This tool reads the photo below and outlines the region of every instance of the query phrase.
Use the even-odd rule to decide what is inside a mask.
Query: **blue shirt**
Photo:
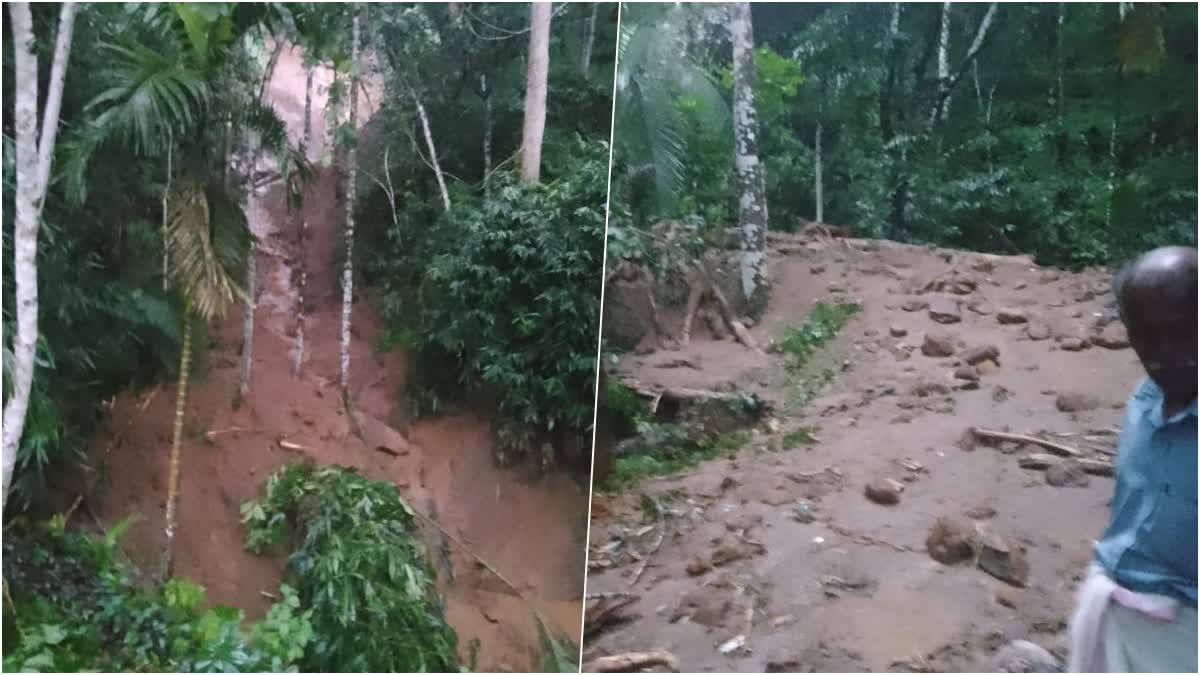
[[[1194,609],[1197,605],[1197,405],[1194,400],[1185,410],[1163,420],[1163,392],[1152,380],[1147,379],[1140,384],[1127,404],[1120,433],[1115,472],[1115,492],[1111,504],[1110,521],[1095,551],[1096,560],[1116,583],[1132,591],[1172,596]]]

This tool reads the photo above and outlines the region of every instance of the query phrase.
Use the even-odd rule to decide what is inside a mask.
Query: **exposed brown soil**
[[[497,569],[535,603],[535,608],[515,596],[451,542],[444,545],[435,531],[424,532],[446,601],[448,619],[459,635],[464,659],[470,639],[479,639],[478,668],[485,670],[525,670],[532,667],[536,644],[534,610],[575,640],[579,640],[587,497],[565,475],[551,475],[534,483],[518,472],[493,466],[488,420],[467,414],[413,423],[407,431],[413,450],[397,457],[378,451],[352,434],[337,389],[341,294],[331,261],[341,244],[345,209],[334,170],[322,167],[306,194],[303,212],[311,230],[305,259],[309,272],[305,367],[301,378],[291,377],[294,290],[291,285],[301,215],[287,213],[278,186],[251,197],[250,224],[260,238],[258,307],[250,393],[235,412],[231,405],[236,386],[242,321],[240,306],[210,332],[206,373],[189,391],[183,455],[175,573],[205,586],[209,601],[241,607],[250,618],[261,616],[272,602],[261,594],[277,590],[285,560],[246,553],[238,506],[260,496],[261,482],[282,464],[296,461],[351,466],[369,478],[394,482],[412,507],[431,516]],[[91,465],[101,468],[89,506],[106,527],[133,513],[142,518],[123,541],[131,559],[145,572],[155,571],[162,546],[168,453],[175,400],[174,386],[164,383],[161,388],[118,397],[89,454]],[[383,434],[402,402],[405,357],[401,352],[375,353],[370,346],[381,327],[368,292],[362,292],[353,305],[350,391],[359,409]],[[283,53],[269,90],[294,139],[299,138],[303,115],[304,75],[298,51]],[[324,144],[324,89],[314,99],[315,160]],[[376,84],[360,106],[361,119],[368,119],[382,89]],[[280,439],[303,447],[300,451],[283,448]],[[453,581],[442,563],[448,555]],[[318,82],[328,84],[328,73],[320,73]]]
[[[1112,479],[1092,475],[1086,487],[1052,487],[1042,471],[1020,468],[1019,458],[1040,448],[962,442],[971,426],[1041,436],[1080,449],[1086,458],[1110,460],[1122,403],[1143,373],[1132,350],[1081,346],[1114,319],[1104,272],[1073,274],[1035,267],[1029,260],[876,242],[819,239],[779,243],[772,255],[773,301],[753,335],[761,346],[780,340],[786,327],[802,325],[813,303],[855,298],[863,308],[802,372],[788,372],[786,354],[759,355],[728,339],[717,341],[698,323],[689,349],[622,356],[619,373],[652,387],[737,388],[777,402],[777,411],[734,457],[710,461],[678,475],[643,481],[635,491],[594,497],[588,595],[631,591],[637,599],[624,610],[632,619],[587,636],[584,657],[664,648],[678,657],[682,671],[988,671],[996,649],[1012,639],[1029,639],[1063,656],[1074,590],[1107,516]],[[1011,547],[1011,569],[998,570],[1018,577],[1027,564],[1025,587],[1009,585],[976,566],[959,541],[980,524]],[[836,375],[819,397],[802,407],[793,404],[802,381],[827,368]],[[1063,413],[1056,404],[1059,395],[1079,392],[1096,398],[1098,407]],[[662,526],[645,520],[639,504],[643,493],[656,498],[670,511]],[[928,333],[943,333],[953,356],[925,356],[920,348]],[[888,478],[904,486],[895,504],[872,502]],[[814,427],[815,442],[789,448],[783,438],[800,427]],[[928,537],[939,556],[957,564],[939,563],[926,551]],[[986,549],[980,564],[999,567]]]

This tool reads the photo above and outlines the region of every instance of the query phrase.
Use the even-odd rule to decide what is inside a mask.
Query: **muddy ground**
[[[1016,442],[963,443],[968,427],[1033,434],[1079,449],[1085,458],[1110,462],[1120,407],[1143,373],[1114,316],[1106,272],[1067,273],[1037,267],[1028,259],[856,240],[776,237],[771,257],[772,301],[762,321],[750,331],[767,352],[760,355],[728,339],[716,341],[699,326],[688,349],[623,354],[616,372],[653,388],[736,389],[775,401],[776,411],[738,452],[672,476],[644,480],[634,489],[593,498],[588,599],[629,592],[633,597],[621,620],[587,633],[584,658],[659,648],[673,653],[683,671],[989,671],[996,649],[1012,639],[1028,639],[1063,657],[1073,594],[1107,514],[1112,478],[1094,475],[1047,478],[1047,472],[1019,467],[1021,457],[1046,450]],[[978,526],[1024,554],[1028,569],[1021,587],[976,568],[974,558],[943,565],[927,553],[927,535],[940,517],[951,518],[969,536]],[[799,373],[787,370],[788,356],[768,348],[790,326],[801,326],[815,301],[857,300],[862,309]],[[896,504],[878,504],[865,496],[867,485],[884,478],[904,487]],[[826,368],[836,374],[816,399],[799,408],[796,393]],[[973,368],[963,361],[972,348],[993,346],[999,354]],[[788,433],[809,426],[816,441],[788,447]],[[643,494],[662,504],[663,520],[645,514]],[[679,312],[664,311],[664,323],[678,327]]]
[[[350,391],[360,409],[367,444],[351,432],[337,389],[341,295],[333,265],[345,212],[337,173],[319,162],[328,158],[324,111],[329,72],[319,72],[313,108],[314,143],[309,157],[319,163],[316,179],[306,192],[302,214],[289,213],[277,183],[252,195],[248,216],[260,240],[258,305],[250,392],[238,410],[233,410],[242,332],[242,306],[235,307],[224,322],[210,329],[210,345],[200,357],[209,366],[190,390],[185,424],[175,573],[205,586],[209,601],[241,607],[251,619],[262,616],[272,601],[263,594],[277,591],[285,559],[246,553],[239,506],[260,496],[263,480],[286,462],[351,465],[372,479],[394,482],[412,507],[431,516],[511,581],[533,604],[521,600],[455,546],[432,530],[424,532],[446,601],[448,620],[458,633],[464,660],[470,640],[480,640],[477,668],[490,671],[525,670],[535,665],[534,609],[570,638],[579,640],[587,495],[566,475],[551,475],[534,483],[518,472],[493,467],[488,420],[471,414],[413,423],[405,440],[388,427],[403,407],[404,354],[374,352],[371,346],[381,327],[368,290],[357,292],[353,312]],[[97,484],[86,506],[105,528],[134,513],[141,518],[124,539],[127,552],[142,571],[154,572],[162,548],[167,466],[175,401],[174,386],[165,382],[161,387],[115,399],[107,425],[88,451]],[[287,123],[294,142],[299,140],[303,122],[305,79],[299,50],[286,50],[281,57],[269,89],[272,101]],[[302,378],[290,375],[294,338],[295,270],[301,220],[308,220],[306,354]],[[380,101],[378,81],[367,87],[359,107],[361,119],[368,120]],[[375,449],[387,444],[408,447],[397,457]]]

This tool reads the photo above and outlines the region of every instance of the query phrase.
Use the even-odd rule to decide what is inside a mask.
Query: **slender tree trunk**
[[[948,111],[949,62],[948,58],[949,48],[951,2],[944,2],[941,14],[938,44],[938,99],[940,106],[936,103],[930,114],[929,126],[932,127],[939,117],[944,118]]]
[[[162,198],[162,234],[163,238],[162,261],[162,287],[164,292],[168,290],[169,276],[168,215],[168,196],[171,191],[173,139],[168,144],[166,175],[166,180]]]
[[[975,35],[961,63],[957,69],[950,77],[945,87],[939,90],[937,103],[934,108],[937,113],[934,120],[936,122],[944,119],[943,111],[950,95],[967,67],[974,61],[983,45],[993,23],[998,7],[998,3],[992,2],[977,28]]]
[[[1065,14],[1065,2],[1059,2],[1058,6],[1056,50],[1056,64],[1057,94],[1056,98],[1058,119],[1061,131],[1064,125],[1065,92],[1063,70],[1063,33]]]
[[[243,311],[243,338],[238,389],[233,399],[236,408],[249,391],[253,354],[255,312],[258,294],[257,255],[258,251],[256,238],[252,236],[247,259],[245,287],[246,295]],[[265,70],[258,91],[258,100],[265,105],[266,98],[276,65],[283,48],[281,40],[274,48]],[[255,175],[261,156],[263,144],[259,138],[251,155],[248,173],[248,190],[252,195],[255,191]]]
[[[539,179],[547,100],[547,81],[549,61],[549,37],[552,3],[546,2],[532,2],[530,15],[531,25],[526,74],[526,90],[521,155],[521,181],[526,184],[536,184]]]
[[[581,71],[586,79],[590,71],[591,59],[595,33],[595,29],[598,7],[598,3],[593,2],[591,5],[591,13],[586,25],[586,29],[583,44],[581,58]]]
[[[13,242],[16,313],[16,334],[13,341],[13,396],[3,405],[3,429],[0,450],[0,468],[2,472],[1,512],[7,502],[32,388],[38,338],[38,321],[37,253],[41,214],[48,186],[67,66],[69,62],[74,20],[78,6],[73,3],[62,4],[40,135],[38,139],[37,107],[38,103],[38,62],[35,54],[32,16],[28,3],[8,3],[13,37],[15,83],[14,88],[15,165],[14,224]]]
[[[735,155],[734,159],[738,193],[742,289],[752,317],[758,318],[766,308],[768,291],[766,245],[766,232],[768,225],[768,206],[766,201],[764,168],[758,156],[758,126],[754,99],[755,71],[753,56],[753,34],[750,3],[737,1],[729,6],[733,57],[733,100]]]
[[[340,376],[339,381],[344,401],[349,401],[349,380],[351,317],[353,290],[353,265],[354,213],[357,172],[356,147],[352,145],[347,150],[346,222],[345,233],[346,254],[343,267],[342,284],[343,295],[342,302],[340,366]],[[357,101],[359,58],[360,24],[361,5],[355,2],[352,27],[350,97],[349,124],[357,132]]]
[[[311,159],[309,155],[310,151],[312,134],[312,101],[314,70],[313,66],[306,66],[306,73],[304,119],[302,141],[302,156],[307,160]]]
[[[410,93],[413,98],[418,114],[427,148],[430,156],[429,163],[434,172],[445,211],[450,211],[451,204],[443,173],[440,166],[425,107],[415,89],[410,86]]]
[[[480,74],[480,80],[481,94],[484,105],[484,121],[483,152],[484,173],[483,186],[486,200],[491,198],[492,137],[493,126],[492,109],[489,89],[486,74]]]
[[[172,443],[169,460],[168,489],[165,518],[165,543],[159,571],[159,582],[166,581],[173,573],[173,548],[174,538],[177,527],[177,518],[182,437],[187,398],[191,357],[192,335],[190,307],[184,313],[183,339],[181,351]]]
[[[300,377],[303,371],[305,344],[305,312],[307,277],[307,253],[308,221],[302,214],[300,227],[298,251],[299,279],[295,312],[296,316],[296,335],[292,367],[292,377]]]
[[[819,223],[824,223],[823,208],[823,174],[822,151],[822,122],[818,120],[815,133],[815,168],[814,175],[815,183],[814,187],[815,209],[815,221]]]

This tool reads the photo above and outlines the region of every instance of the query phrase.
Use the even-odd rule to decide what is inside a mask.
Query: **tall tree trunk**
[[[591,5],[591,11],[590,16],[586,24],[586,29],[582,47],[581,60],[581,71],[586,79],[590,71],[591,59],[595,33],[595,29],[598,7],[598,3],[593,2]]]
[[[304,119],[301,151],[303,156],[306,160],[310,159],[309,153],[311,145],[312,133],[312,100],[314,73],[315,69],[311,66],[306,66],[305,100],[304,109]]]
[[[166,181],[162,196],[162,234],[163,238],[162,261],[162,287],[164,292],[168,290],[169,278],[168,227],[168,196],[171,191],[173,138],[168,145],[166,172]]]
[[[1058,120],[1060,127],[1060,134],[1064,123],[1065,92],[1063,70],[1063,32],[1065,16],[1065,3],[1059,1],[1056,34],[1056,68],[1057,90],[1056,100]]]
[[[192,332],[190,308],[186,308],[183,320],[183,336],[173,430],[173,437],[169,460],[168,489],[165,518],[165,544],[160,564],[159,577],[160,582],[166,581],[173,573],[173,548],[174,538],[177,527],[177,518],[182,437],[187,398],[191,357]]]
[[[37,255],[40,218],[48,186],[67,66],[69,62],[74,20],[78,5],[66,2],[61,9],[40,135],[38,139],[37,107],[38,103],[38,64],[34,49],[33,21],[28,3],[8,3],[13,36],[14,66],[15,185],[13,250],[16,311],[16,334],[13,341],[13,395],[3,406],[3,429],[0,444],[0,471],[2,475],[1,513],[7,502],[32,388],[38,338],[38,316]]]
[[[938,44],[938,99],[940,106],[936,103],[930,114],[929,126],[932,127],[939,117],[944,118],[948,112],[949,100],[948,96],[949,76],[949,46],[950,24],[951,2],[944,2],[941,14]]]
[[[815,133],[815,167],[814,176],[815,219],[819,223],[824,223],[823,208],[823,174],[822,151],[822,122],[818,120]]]
[[[526,73],[526,87],[521,155],[521,181],[526,184],[538,183],[540,174],[540,165],[546,113],[547,95],[547,81],[549,61],[549,37],[552,3],[546,2],[532,2],[530,16],[531,25]]]
[[[345,229],[345,240],[346,248],[342,279],[343,296],[342,301],[340,365],[340,374],[339,381],[344,401],[349,402],[349,379],[351,316],[353,289],[353,263],[354,213],[357,172],[356,147],[352,144],[347,150],[346,224]],[[355,2],[352,24],[351,71],[349,94],[350,98],[349,122],[351,127],[357,133],[357,95],[359,80],[359,53],[361,5]]]
[[[243,311],[243,338],[238,389],[234,397],[234,407],[236,408],[249,391],[253,352],[253,348],[255,312],[258,294],[257,255],[257,239],[252,235],[247,259],[245,287],[246,295]],[[266,104],[269,87],[284,44],[281,40],[274,48],[269,59],[257,92],[260,103]],[[263,143],[258,139],[252,152],[249,166],[247,191],[252,197],[255,192],[256,170],[261,157]]]
[[[767,259],[765,246],[768,220],[764,170],[758,155],[758,126],[754,99],[755,71],[753,56],[753,34],[750,5],[747,1],[730,4],[730,26],[733,56],[733,99],[735,154],[734,159],[738,193],[742,289],[752,317],[758,318],[766,308],[768,291]]]
[[[999,4],[993,1],[989,6],[977,29],[974,37],[958,68],[950,77],[945,87],[939,89],[937,102],[935,106],[935,123],[944,120],[944,110],[950,95],[968,66],[974,61],[983,45],[993,23]]]
[[[435,175],[445,211],[450,211],[451,203],[444,177],[438,158],[426,110],[416,90],[410,86],[410,93],[414,101],[422,127],[424,137],[430,157],[429,164]]]
[[[492,107],[486,74],[480,74],[480,80],[481,94],[484,105],[484,116],[483,157],[484,172],[483,185],[485,198],[490,200],[491,194],[492,139],[493,126]]]

